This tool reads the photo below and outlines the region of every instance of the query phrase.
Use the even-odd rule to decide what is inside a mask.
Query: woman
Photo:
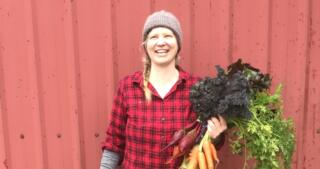
[[[100,169],[114,169],[118,165],[122,164],[125,169],[136,168],[164,169],[178,168],[182,161],[181,158],[167,165],[166,161],[173,151],[171,147],[164,151],[159,151],[168,144],[174,132],[184,127],[197,119],[196,113],[192,111],[189,99],[189,93],[191,86],[199,80],[183,70],[178,64],[178,55],[181,49],[182,34],[179,22],[175,16],[168,12],[164,11],[158,11],[149,16],[144,24],[143,35],[143,44],[146,56],[145,55],[144,71],[135,73],[126,77],[120,81],[116,97],[113,104],[111,121],[103,147],[103,152]],[[219,119],[215,118],[208,120],[208,129],[212,138],[215,138],[227,128],[225,120],[220,117]]]

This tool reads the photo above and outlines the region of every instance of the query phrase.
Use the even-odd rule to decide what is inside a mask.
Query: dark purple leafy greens
[[[251,118],[251,113],[249,110],[249,103],[250,93],[256,91],[260,91],[269,88],[271,80],[268,74],[266,75],[262,74],[258,69],[253,67],[246,63],[241,63],[241,58],[238,61],[230,65],[227,72],[219,66],[216,66],[217,76],[213,78],[207,77],[195,84],[192,88],[190,92],[190,100],[193,106],[194,111],[197,112],[201,121],[204,122],[211,117],[217,116],[218,114],[226,118],[234,117],[237,118]]]

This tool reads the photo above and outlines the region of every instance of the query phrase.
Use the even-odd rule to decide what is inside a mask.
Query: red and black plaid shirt
[[[118,153],[122,156],[123,160],[122,164],[125,169],[174,169],[178,168],[183,159],[179,159],[169,164],[165,164],[167,159],[171,156],[173,149],[170,148],[165,151],[159,152],[171,139],[174,132],[197,119],[196,113],[192,111],[189,99],[189,93],[191,86],[200,79],[192,76],[178,67],[179,73],[179,79],[163,100],[149,82],[149,87],[152,92],[152,101],[148,104],[145,99],[143,88],[143,79],[142,72],[138,72],[128,76],[119,82],[118,90],[114,100],[111,117],[110,125],[107,131],[107,136],[103,144],[103,148]]]

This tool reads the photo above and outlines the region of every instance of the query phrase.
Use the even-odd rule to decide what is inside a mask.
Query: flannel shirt
[[[197,117],[196,113],[192,111],[191,104],[189,100],[189,93],[191,86],[200,79],[191,75],[178,67],[179,72],[179,76],[178,80],[168,93],[163,100],[158,94],[154,87],[149,82],[148,86],[152,93],[152,101],[148,103],[146,102],[143,89],[143,76],[142,72],[136,72],[132,75],[126,77],[119,82],[117,92],[113,104],[110,123],[106,133],[108,135],[103,143],[102,148],[118,153],[122,160],[122,166],[126,169],[175,169],[179,167],[183,159],[180,158],[167,165],[166,162],[173,152],[173,147],[161,152],[160,150],[168,144],[172,137],[174,132],[184,127],[194,121]]]

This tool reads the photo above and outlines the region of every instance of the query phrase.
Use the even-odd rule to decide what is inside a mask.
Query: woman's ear
[[[141,43],[139,48],[139,52],[143,52],[146,53],[146,45],[145,47],[146,41],[145,41]]]

